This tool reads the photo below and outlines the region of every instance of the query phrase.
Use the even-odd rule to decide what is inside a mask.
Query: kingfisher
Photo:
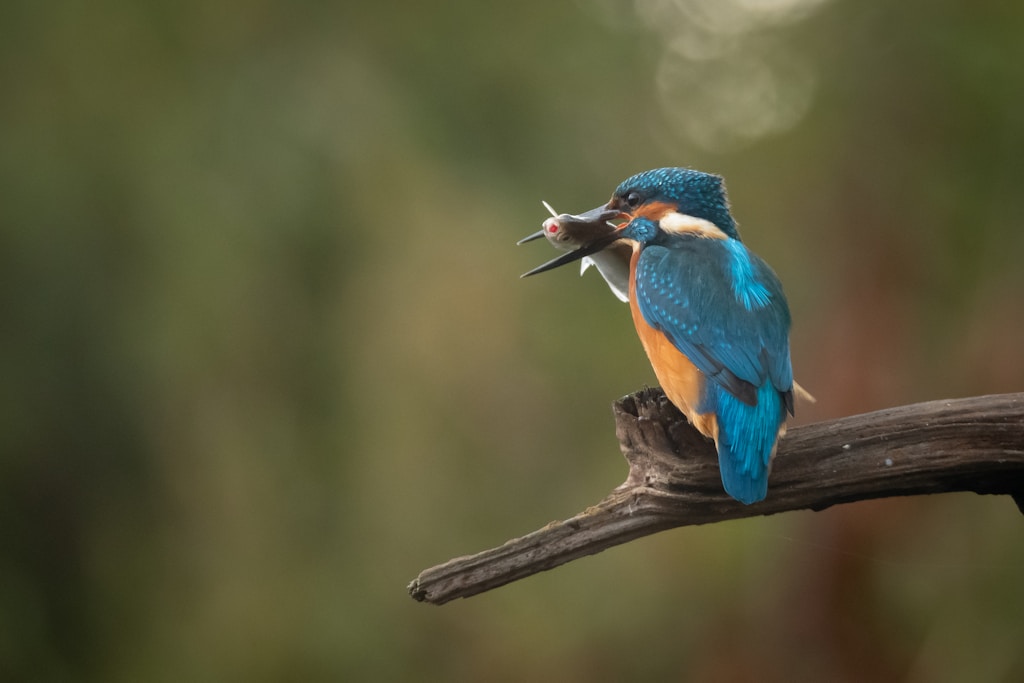
[[[745,246],[732,216],[721,176],[678,167],[649,170],[624,180],[606,204],[571,219],[591,227],[577,248],[523,275],[533,275],[597,254],[618,243],[627,242],[632,249],[628,267],[628,298],[636,330],[664,393],[698,431],[715,442],[725,492],[746,505],[766,498],[769,473],[779,438],[785,433],[787,415],[794,414],[794,384],[789,347],[790,311],[780,281],[769,265]]]

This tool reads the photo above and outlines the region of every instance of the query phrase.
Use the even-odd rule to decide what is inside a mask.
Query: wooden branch
[[[927,402],[793,428],[780,443],[766,500],[746,507],[723,493],[714,446],[692,428],[659,389],[646,389],[615,402],[616,433],[629,466],[629,478],[602,501],[575,516],[475,555],[457,558],[422,572],[408,587],[413,599],[437,604],[468,597],[640,537],[671,528],[804,509],[821,510],[837,504],[876,498],[960,491],[1011,495],[1024,513],[1024,393]]]

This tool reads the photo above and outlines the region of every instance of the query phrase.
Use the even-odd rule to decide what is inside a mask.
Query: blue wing
[[[769,266],[737,241],[673,235],[670,249],[655,243],[645,247],[638,258],[635,276],[637,305],[648,324],[662,332],[708,378],[698,411],[714,413],[717,419],[719,464],[724,488],[733,497],[748,505],[766,497],[770,462],[786,411],[793,412],[792,377],[788,340],[790,316],[781,285]]]
[[[712,381],[746,404],[757,405],[759,388],[769,382],[782,396],[785,407],[792,413],[792,372],[788,341],[790,315],[780,282],[770,267],[738,241],[684,236],[673,236],[672,249],[656,244],[647,245],[638,257],[635,277],[637,304],[646,321],[660,331]]]

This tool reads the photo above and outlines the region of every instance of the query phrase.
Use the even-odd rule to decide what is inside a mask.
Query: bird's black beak
[[[564,214],[559,217],[562,223],[570,225],[577,224],[582,228],[588,228],[601,227],[610,228],[614,226],[607,225],[609,221],[622,217],[623,213],[617,209],[608,208],[607,204],[578,215]]]
[[[556,218],[565,229],[577,234],[595,235],[576,249],[566,253],[522,275],[521,278],[541,273],[578,260],[605,249],[619,238],[618,229],[608,221],[622,217],[622,212],[604,205],[579,215],[563,214]],[[540,231],[521,240],[519,244],[525,243],[544,236],[544,232]]]

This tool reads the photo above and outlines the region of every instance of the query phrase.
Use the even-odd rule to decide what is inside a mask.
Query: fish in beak
[[[602,206],[582,214],[557,214],[545,201],[544,205],[553,216],[543,223],[542,230],[519,241],[518,245],[544,237],[554,246],[566,253],[526,273],[522,277],[533,275],[576,261],[581,261],[581,275],[590,265],[594,265],[617,297],[624,302],[628,301],[628,285],[629,263],[632,251],[631,245],[618,239],[618,226],[610,221],[623,217],[619,210]]]

